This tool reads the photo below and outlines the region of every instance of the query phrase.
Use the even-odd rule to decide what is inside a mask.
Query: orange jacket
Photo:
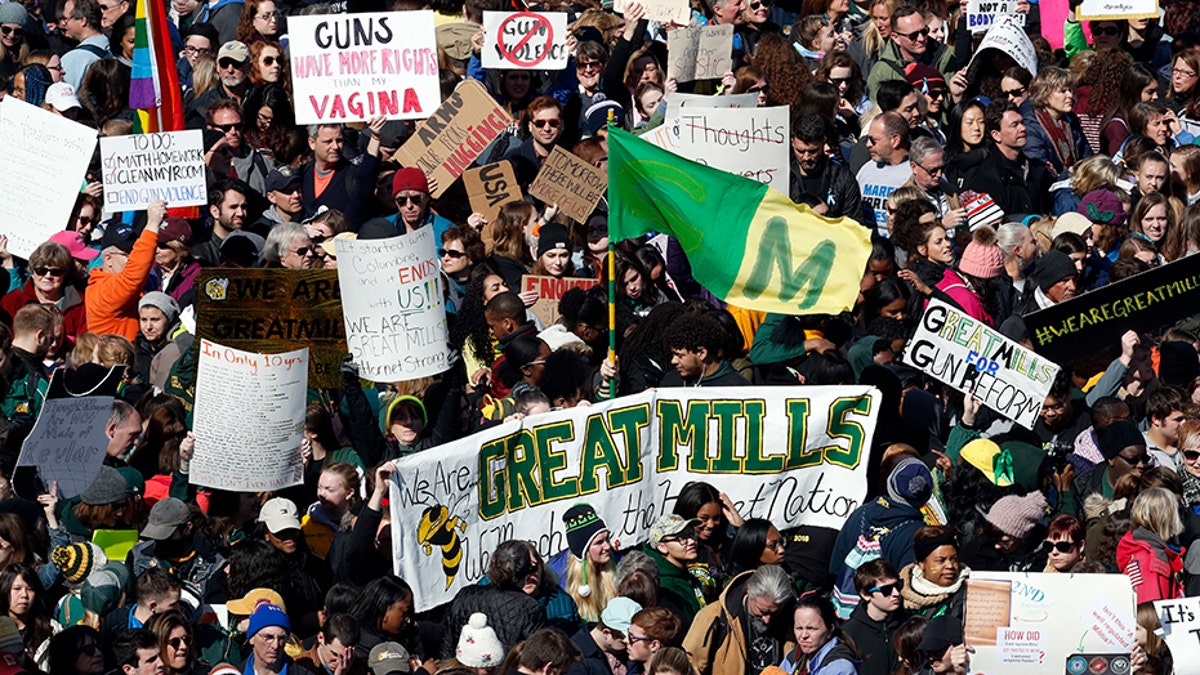
[[[112,334],[123,335],[133,342],[139,331],[139,318],[137,304],[143,293],[146,282],[155,259],[158,237],[157,231],[144,229],[135,244],[124,270],[114,275],[97,268],[90,273],[85,300],[88,330],[99,335]]]

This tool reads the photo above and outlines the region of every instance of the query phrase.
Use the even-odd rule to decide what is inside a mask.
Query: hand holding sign
[[[503,12],[484,12],[484,31],[486,36],[482,53],[482,63],[485,68],[559,70],[566,68],[569,56],[566,43],[567,29],[567,17],[565,13]]]

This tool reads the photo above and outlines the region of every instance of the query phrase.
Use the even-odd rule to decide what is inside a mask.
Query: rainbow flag
[[[135,112],[134,133],[177,131],[184,129],[184,112],[177,68],[172,54],[165,7],[159,0],[136,0],[136,24],[129,106]]]

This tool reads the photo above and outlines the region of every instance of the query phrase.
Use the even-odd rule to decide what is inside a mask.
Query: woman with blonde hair
[[[1189,206],[1200,200],[1200,146],[1192,145],[1184,145],[1173,150],[1169,157],[1169,161],[1171,176],[1172,194],[1183,200]]]
[[[1184,530],[1179,511],[1179,498],[1165,488],[1153,487],[1138,494],[1132,505],[1131,514],[1132,529],[1123,536],[1118,545],[1116,558],[1117,566],[1132,580],[1138,603],[1181,598],[1184,594],[1182,582],[1183,561],[1176,538]]]
[[[891,34],[891,17],[898,3],[897,0],[871,0],[868,7],[868,14],[871,21],[864,22],[856,32],[848,48],[849,53],[857,64],[861,72],[868,73],[878,59],[880,51]]]
[[[588,622],[598,621],[601,613],[610,601],[618,595],[615,579],[617,563],[615,552],[610,541],[611,531],[588,503],[577,503],[561,516],[565,525],[568,548],[548,562],[547,566],[557,574],[561,588],[574,599],[581,618]]]
[[[1093,191],[1104,188],[1112,189],[1119,188],[1121,181],[1120,169],[1108,155],[1094,154],[1076,162],[1070,169],[1069,176],[1051,185],[1051,193],[1053,200],[1053,215],[1057,216],[1077,210],[1084,196]]]

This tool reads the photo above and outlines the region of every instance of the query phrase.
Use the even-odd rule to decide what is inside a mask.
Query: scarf
[[[905,587],[901,590],[905,606],[911,609],[922,609],[935,606],[946,601],[949,597],[959,590],[971,571],[965,566],[961,567],[958,577],[952,585],[946,587],[940,586],[924,578],[922,571],[918,565],[912,563],[904,568],[901,573],[902,578],[907,577]]]
[[[1056,120],[1046,109],[1038,107],[1035,111],[1037,119],[1050,138],[1053,146],[1065,170],[1070,168],[1075,161],[1075,151],[1072,131],[1069,123],[1065,117]]]
[[[1191,507],[1200,505],[1200,478],[1193,475],[1185,468],[1178,472],[1183,486],[1183,498],[1186,506]]]

